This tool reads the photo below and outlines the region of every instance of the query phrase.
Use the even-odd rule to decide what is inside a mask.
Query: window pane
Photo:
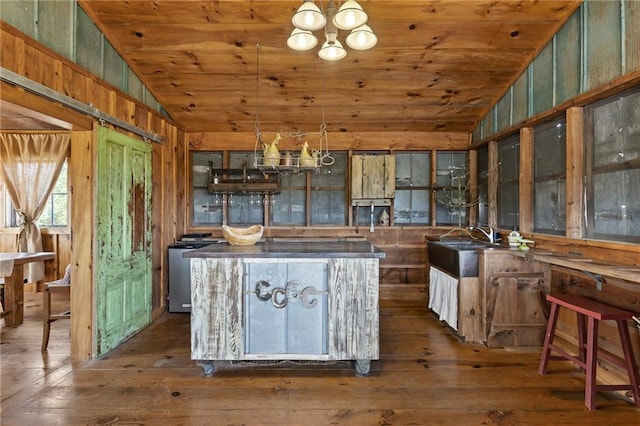
[[[513,185],[504,185],[500,187],[498,204],[499,202],[498,211],[498,226],[502,228],[511,229],[518,226],[518,200],[519,202],[518,188],[518,184]]]
[[[611,236],[615,235],[635,237],[636,242],[640,236],[640,190],[640,167],[633,170],[627,170],[608,173],[600,173],[594,176],[594,203],[595,225],[594,236]]]
[[[347,157],[346,153],[332,153],[332,156],[335,160],[333,164],[329,166],[323,166],[317,174],[311,174],[311,185],[314,189],[322,187],[332,187],[338,190],[344,190],[346,183],[346,165]]]
[[[565,235],[566,224],[565,193],[566,183],[566,179],[557,179],[553,180],[545,180],[536,183],[534,193],[534,231],[544,233],[561,235]]]
[[[272,221],[273,225],[300,225],[304,226],[306,223],[306,190],[289,190],[283,189],[280,194],[272,195]]]
[[[396,190],[396,194],[394,210],[394,224],[429,224],[429,197],[430,191],[426,190]]]
[[[566,163],[566,126],[564,118],[534,128],[534,173],[536,178],[543,178],[549,176],[554,176],[565,175]]]
[[[498,186],[498,227],[506,229],[513,229],[519,226],[519,185],[518,181],[519,177],[519,139],[517,135],[505,139],[498,144],[498,163],[499,167]]]
[[[218,168],[222,168],[223,165],[221,152],[192,152],[191,157],[191,164],[192,168],[191,173],[192,197],[191,204],[191,223],[195,226],[201,225],[220,226],[223,221],[223,197],[219,194],[212,194],[207,190],[207,185],[209,177],[209,167]]]
[[[222,195],[213,195],[205,188],[193,188],[193,198],[192,207],[193,211],[192,222],[193,225],[222,225]]]
[[[232,194],[227,195],[228,213],[229,216],[228,221],[230,225],[244,225],[263,224],[263,195],[253,194],[248,195]]]
[[[396,161],[396,188],[419,187],[424,187],[429,186],[430,180],[430,153],[417,152],[415,153],[396,153],[395,157]]]
[[[537,232],[560,235],[564,235],[566,227],[566,199],[565,195],[566,183],[566,120],[562,118],[534,127],[534,164],[533,213],[534,217],[533,230]]]
[[[55,185],[54,186],[44,209],[40,216],[36,221],[37,225],[44,227],[67,226],[68,221],[68,196],[67,173],[67,161],[65,160]]]
[[[347,157],[346,153],[332,153],[335,162],[329,166],[323,166],[317,174],[311,174],[311,225],[346,225],[347,221],[346,211],[345,207],[346,203],[346,169]]]
[[[640,91],[608,102],[594,108],[593,119],[594,148],[593,163],[594,167],[612,164],[618,164],[640,158]]]
[[[477,169],[478,175],[477,179],[478,191],[478,222],[481,224],[488,224],[488,173],[488,147],[485,146],[477,150]]]
[[[311,195],[312,215],[312,224],[330,224],[343,225],[346,223],[345,216],[345,201],[344,192],[334,191],[312,191]]]

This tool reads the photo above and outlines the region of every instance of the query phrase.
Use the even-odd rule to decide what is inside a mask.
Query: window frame
[[[584,109],[584,180],[585,186],[584,191],[583,238],[589,239],[621,242],[640,243],[640,234],[630,234],[597,232],[596,217],[599,213],[596,209],[595,204],[596,195],[595,190],[595,178],[600,175],[616,173],[630,173],[634,171],[640,174],[640,155],[636,158],[631,160],[595,165],[596,159],[603,157],[595,155],[596,143],[596,138],[594,130],[596,123],[595,113],[597,109],[606,105],[617,103],[628,96],[637,96],[640,100],[640,88],[636,87],[616,94],[588,105]],[[640,216],[640,213],[636,214],[625,209],[622,207],[629,204],[627,199],[616,214],[602,215],[615,220],[618,214],[623,219],[630,214],[632,218]],[[640,138],[638,138],[633,146],[634,150],[640,152]],[[618,126],[621,130],[625,123],[619,123]],[[623,151],[618,155],[624,155]],[[640,111],[640,104],[637,109]]]

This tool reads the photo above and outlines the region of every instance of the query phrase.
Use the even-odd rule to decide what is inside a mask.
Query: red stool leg
[[[538,370],[539,374],[545,374],[548,366],[549,358],[550,360],[551,345],[554,339],[557,320],[557,316],[559,307],[556,303],[551,303],[550,312],[544,343],[542,351],[542,354]]]
[[[598,321],[592,317],[587,317],[587,334],[586,357],[586,373],[585,396],[585,406],[589,409],[595,409],[596,384],[596,372],[597,367],[596,363],[597,357],[598,329]]]
[[[578,355],[580,360],[585,364],[587,360],[587,350],[586,346],[587,342],[586,317],[584,314],[577,312],[577,320],[578,334],[577,338],[578,342]],[[581,367],[581,371],[585,373],[586,369]]]
[[[636,406],[640,406],[640,380],[638,376],[638,370],[635,359],[626,320],[617,320],[621,343],[626,367],[628,372],[630,383],[632,387],[633,398]]]

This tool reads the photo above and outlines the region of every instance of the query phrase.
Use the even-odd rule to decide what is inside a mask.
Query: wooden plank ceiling
[[[317,131],[324,120],[329,131],[361,132],[366,131],[429,131],[470,132],[580,4],[582,0],[557,0],[515,1],[481,0],[399,1],[359,0],[369,17],[368,23],[378,37],[378,44],[369,51],[355,51],[347,47],[347,57],[339,62],[325,62],[317,57],[318,46],[311,51],[297,52],[287,48],[286,41],[292,29],[291,18],[302,1],[192,1],[80,0],[80,4],[172,118],[187,132],[253,132],[257,116],[261,129],[272,131]],[[320,43],[325,40],[322,31],[317,31]],[[343,42],[347,32],[341,31],[338,39]],[[315,1],[325,9],[328,1]]]

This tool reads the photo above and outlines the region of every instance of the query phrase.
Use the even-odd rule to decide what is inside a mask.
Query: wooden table
[[[14,253],[0,252],[0,271],[4,277],[4,310],[3,314],[6,326],[16,326],[23,323],[24,311],[24,270],[23,266],[28,263],[53,259],[55,258],[55,252]],[[11,271],[8,276],[6,272]]]

